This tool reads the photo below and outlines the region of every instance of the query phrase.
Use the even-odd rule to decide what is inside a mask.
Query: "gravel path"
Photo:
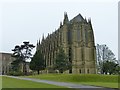
[[[37,82],[50,84],[60,86],[64,86],[70,88],[77,88],[77,90],[79,89],[82,90],[118,90],[116,89],[106,88],[94,86],[84,85],[76,84],[70,83],[60,82],[47,80],[43,80],[30,78],[26,78],[13,76],[6,76],[9,77],[23,80],[27,80]]]

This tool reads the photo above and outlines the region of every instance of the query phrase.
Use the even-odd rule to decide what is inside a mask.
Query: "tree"
[[[106,60],[108,61],[104,61],[102,67],[103,75],[104,73],[107,74],[109,73],[111,76],[111,74],[115,74],[118,66],[118,64],[112,61]]]
[[[29,44],[29,42],[23,42],[23,45],[20,45],[21,46],[17,45],[15,46],[15,48],[11,50],[14,52],[12,56],[16,58],[16,60],[21,60],[21,61],[19,61],[19,62],[15,61],[13,63],[14,63],[14,66],[16,64],[17,65],[18,63],[20,63],[20,62],[23,63],[23,72],[25,75],[27,75],[26,60],[31,58],[32,55],[31,52],[33,48],[36,47],[33,44]],[[15,63],[16,62],[16,63]]]
[[[116,67],[115,74],[119,74],[120,76],[120,65],[117,65]]]
[[[102,44],[102,45],[97,44],[96,48],[97,56],[98,63],[101,59],[102,61],[107,60],[115,60],[116,59],[114,53],[113,54],[112,50],[110,50],[106,44]]]
[[[107,45],[104,44],[102,45],[97,44],[96,48],[97,56],[97,61],[98,71],[103,74],[104,71],[103,70],[105,69],[106,71],[105,66],[102,65],[104,65],[108,66],[105,64],[109,64],[105,61],[109,61],[114,62],[116,63],[116,59],[114,53],[109,49]],[[104,69],[103,68],[104,66]]]
[[[71,66],[71,62],[70,62],[65,54],[63,49],[61,48],[60,47],[59,52],[56,56],[54,67],[57,71],[58,69],[60,73],[62,73],[67,70],[69,70]]]
[[[43,56],[40,50],[36,51],[36,52],[33,57],[30,63],[30,69],[33,70],[37,71],[38,75],[40,70],[44,70],[45,68],[45,61]]]
[[[11,70],[17,72],[21,71],[20,70],[20,64],[21,60],[19,59],[17,59],[11,63]]]

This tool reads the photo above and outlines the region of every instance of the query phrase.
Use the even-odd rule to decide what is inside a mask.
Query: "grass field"
[[[47,84],[35,82],[24,80],[16,79],[3,76],[2,79],[2,88],[65,88],[63,87],[58,86]]]
[[[84,84],[91,85],[100,86],[114,88],[118,88],[118,76],[116,75],[102,75],[88,74],[43,74],[39,75],[28,76],[26,77],[33,78],[41,79],[50,80],[64,82],[70,82],[80,84]]]
[[[2,76],[0,76],[0,90],[2,89]]]

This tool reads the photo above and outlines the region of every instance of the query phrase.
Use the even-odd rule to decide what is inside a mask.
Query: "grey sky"
[[[61,2],[46,2],[41,2],[29,0],[25,0],[25,2],[14,2],[16,1],[9,2],[11,1],[2,2],[0,8],[0,32],[1,36],[0,45],[0,52],[11,52],[11,50],[16,44],[20,45],[24,41],[29,41],[35,45],[38,39],[41,38],[43,33],[45,34],[45,37],[48,33],[52,33],[56,29],[59,27],[60,21],[63,21],[64,12],[66,11],[68,15],[69,19],[71,19],[80,13],[85,19],[85,17],[88,19],[90,17],[92,21],[93,28],[95,36],[95,43],[102,44],[107,44],[107,45],[115,54],[117,58],[118,56],[118,3],[117,1],[111,2],[77,2],[73,0],[72,2],[65,1]]]

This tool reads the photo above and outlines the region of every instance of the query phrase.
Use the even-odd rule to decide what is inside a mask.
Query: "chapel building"
[[[64,17],[63,24],[61,21],[60,26],[55,32],[51,33],[53,34],[47,34],[49,35],[45,38],[43,35],[42,41],[37,43],[37,50],[41,50],[41,51],[44,56],[45,61],[46,69],[48,73],[51,72],[51,69],[55,63],[56,54],[59,52],[59,47],[61,47],[63,48],[65,53],[69,59],[69,60],[72,64],[72,68],[64,73],[68,73],[79,74],[77,73],[86,74],[95,74],[96,72],[96,51],[94,39],[94,34],[91,22],[91,19],[86,20],[86,17],[85,19],[79,14],[72,19],[70,20],[69,21],[67,13],[64,13]]]

